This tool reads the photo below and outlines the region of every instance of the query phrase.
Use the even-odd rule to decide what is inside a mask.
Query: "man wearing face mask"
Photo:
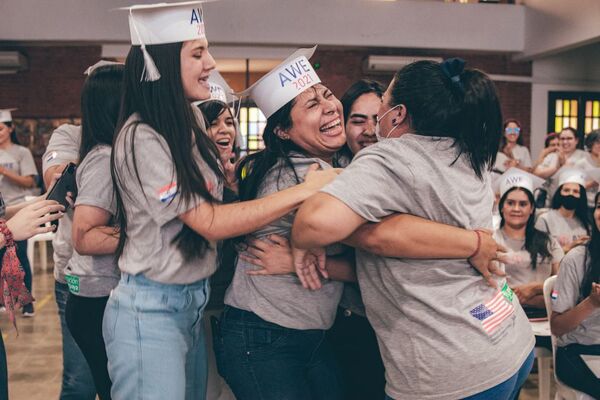
[[[587,213],[587,201],[585,187],[586,178],[584,173],[580,170],[570,168],[566,168],[559,174],[559,186],[552,199],[552,209],[546,213],[539,216],[536,222],[536,228],[548,233],[559,242],[565,253],[578,246],[586,243],[589,239],[589,225]]]

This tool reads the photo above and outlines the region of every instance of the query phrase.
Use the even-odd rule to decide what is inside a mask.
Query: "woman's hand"
[[[312,164],[309,168],[304,181],[303,185],[309,190],[316,193],[317,192],[326,185],[335,179],[343,170],[339,168],[333,168],[322,170],[318,170],[320,165],[316,164]]]
[[[28,239],[38,234],[50,232],[55,230],[55,226],[44,226],[48,222],[60,219],[63,215],[64,207],[55,201],[47,200],[40,200],[23,208],[7,221],[7,226],[12,233],[14,241],[19,241]]]
[[[295,273],[292,255],[292,251],[288,240],[281,236],[273,234],[268,236],[267,240],[259,239],[252,239],[247,241],[248,246],[244,252],[251,254],[249,256],[240,252],[239,258],[261,268],[255,270],[245,271],[249,275],[274,275],[291,274]]]
[[[589,296],[590,301],[596,308],[600,308],[600,284],[598,283],[593,282],[591,292]]]
[[[498,287],[495,276],[505,276],[505,273],[496,261],[501,261],[501,253],[506,253],[507,249],[497,244],[488,230],[477,230],[480,237],[479,250],[476,255],[468,259],[469,263],[478,271],[479,271],[490,287]]]
[[[567,253],[574,248],[578,246],[586,244],[590,239],[590,236],[586,235],[581,235],[576,238],[576,239],[565,245],[563,247],[565,254]]]
[[[322,287],[321,280],[321,276],[328,279],[329,275],[326,269],[326,253],[325,248],[307,249],[300,249],[292,247],[293,262],[296,273],[304,288],[311,290],[317,290]]]
[[[512,289],[517,296],[521,304],[525,304],[535,296],[538,294],[534,288],[538,285],[534,283],[532,284],[526,284],[517,286]]]

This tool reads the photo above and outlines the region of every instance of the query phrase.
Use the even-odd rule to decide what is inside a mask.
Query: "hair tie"
[[[460,79],[460,76],[464,70],[464,67],[466,63],[463,59],[459,58],[450,58],[443,61],[440,65],[443,73],[451,80],[452,84],[459,88],[463,92],[464,88]]]

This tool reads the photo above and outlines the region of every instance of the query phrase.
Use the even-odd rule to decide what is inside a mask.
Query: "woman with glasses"
[[[532,162],[530,153],[527,147],[523,146],[522,131],[521,125],[519,121],[515,119],[509,119],[504,122],[504,129],[500,144],[499,150],[494,167],[494,170],[501,173],[512,167],[515,167],[530,172],[532,169]]]

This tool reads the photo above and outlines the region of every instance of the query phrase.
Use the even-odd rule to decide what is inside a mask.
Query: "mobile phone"
[[[76,172],[76,165],[73,163],[69,163],[63,171],[60,177],[47,195],[47,200],[52,200],[56,201],[67,209],[70,206],[66,199],[67,193],[71,192],[73,200],[77,195]],[[53,225],[58,225],[58,220],[52,222]]]

